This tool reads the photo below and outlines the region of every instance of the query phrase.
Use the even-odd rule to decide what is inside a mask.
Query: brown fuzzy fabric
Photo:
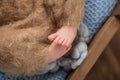
[[[24,74],[25,75],[30,75],[35,73],[47,65],[47,50],[50,44],[51,43],[47,40],[47,36],[52,33],[56,31],[57,29],[63,25],[76,26],[77,28],[83,18],[84,10],[84,0],[0,0],[0,68],[11,74],[16,75]]]

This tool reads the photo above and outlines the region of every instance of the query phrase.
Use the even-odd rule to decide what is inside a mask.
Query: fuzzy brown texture
[[[11,74],[16,75],[24,74],[25,75],[30,75],[35,73],[39,71],[45,66],[47,65],[47,51],[50,44],[50,43],[47,39],[48,35],[55,32],[57,29],[64,25],[75,26],[73,27],[78,27],[83,17],[84,13],[84,0],[0,0],[0,68]]]

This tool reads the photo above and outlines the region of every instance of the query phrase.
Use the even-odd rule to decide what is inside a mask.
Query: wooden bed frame
[[[113,13],[104,24],[100,30],[96,35],[89,46],[88,53],[88,55],[84,61],[75,71],[70,74],[66,80],[84,80],[86,76],[99,57],[102,53],[105,49],[105,53],[106,52],[108,54],[110,54],[111,53],[109,48],[106,49],[106,51],[105,48],[109,45],[109,43],[114,36],[118,29],[120,29],[119,26],[120,28],[120,0],[118,0],[117,6],[116,7],[114,11],[113,12]],[[117,66],[117,63],[116,64]]]

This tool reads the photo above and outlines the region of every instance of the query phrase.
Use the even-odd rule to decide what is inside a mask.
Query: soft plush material
[[[62,28],[65,28],[64,26],[68,27],[68,29],[73,28],[77,29],[82,21],[84,16],[84,0],[0,0],[0,34],[1,32],[0,36],[0,69],[4,70],[7,73],[11,75],[31,75],[40,72],[43,68],[47,66],[47,64],[55,60],[53,59],[58,57],[56,56],[61,56],[66,53],[69,49],[60,49],[63,50],[60,54],[57,50],[56,51],[57,54],[53,57],[52,56],[55,50],[54,49],[65,48],[61,46],[61,47],[55,44],[56,40],[59,44],[58,40],[59,42],[62,38],[63,39],[65,40],[60,44],[64,43],[66,43],[62,45],[69,45],[67,46],[68,48],[70,43],[71,44],[75,36],[73,32],[73,38],[71,35],[71,39],[70,41],[69,37],[64,39],[67,35],[67,34],[62,36],[62,35],[64,31],[67,32]],[[61,28],[58,32],[57,30],[60,28]],[[58,48],[53,47],[58,46]],[[55,42],[54,40],[55,37]],[[51,42],[54,41],[53,43]]]
[[[111,12],[113,9],[115,5],[116,1],[114,0],[86,0],[85,11],[85,17],[83,22],[87,25],[90,31],[90,38],[92,39],[96,32],[99,30],[100,26],[106,19],[111,13]],[[10,78],[3,73],[1,71],[0,76],[0,80],[64,80],[68,73],[68,72],[62,69],[61,69],[55,73],[48,73],[44,75],[37,75],[29,77],[24,77]]]

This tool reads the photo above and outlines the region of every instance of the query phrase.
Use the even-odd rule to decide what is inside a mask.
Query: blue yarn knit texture
[[[107,18],[109,15],[110,17],[111,12],[113,9],[116,3],[116,0],[86,0],[85,7],[85,16],[83,22],[88,26],[90,33],[90,41],[92,39],[95,34],[99,29],[102,24]]]
[[[115,5],[116,1],[114,0],[86,0],[85,5],[85,17],[83,21],[88,27],[90,32],[90,39],[92,39],[92,38],[99,29],[101,24],[102,24],[111,13],[111,12],[113,9]],[[23,77],[9,77],[4,74],[6,73],[0,72],[0,80],[65,80],[66,75],[67,77],[68,72],[63,69],[61,69],[55,73],[48,73],[44,75],[36,75],[28,77],[29,76]]]

